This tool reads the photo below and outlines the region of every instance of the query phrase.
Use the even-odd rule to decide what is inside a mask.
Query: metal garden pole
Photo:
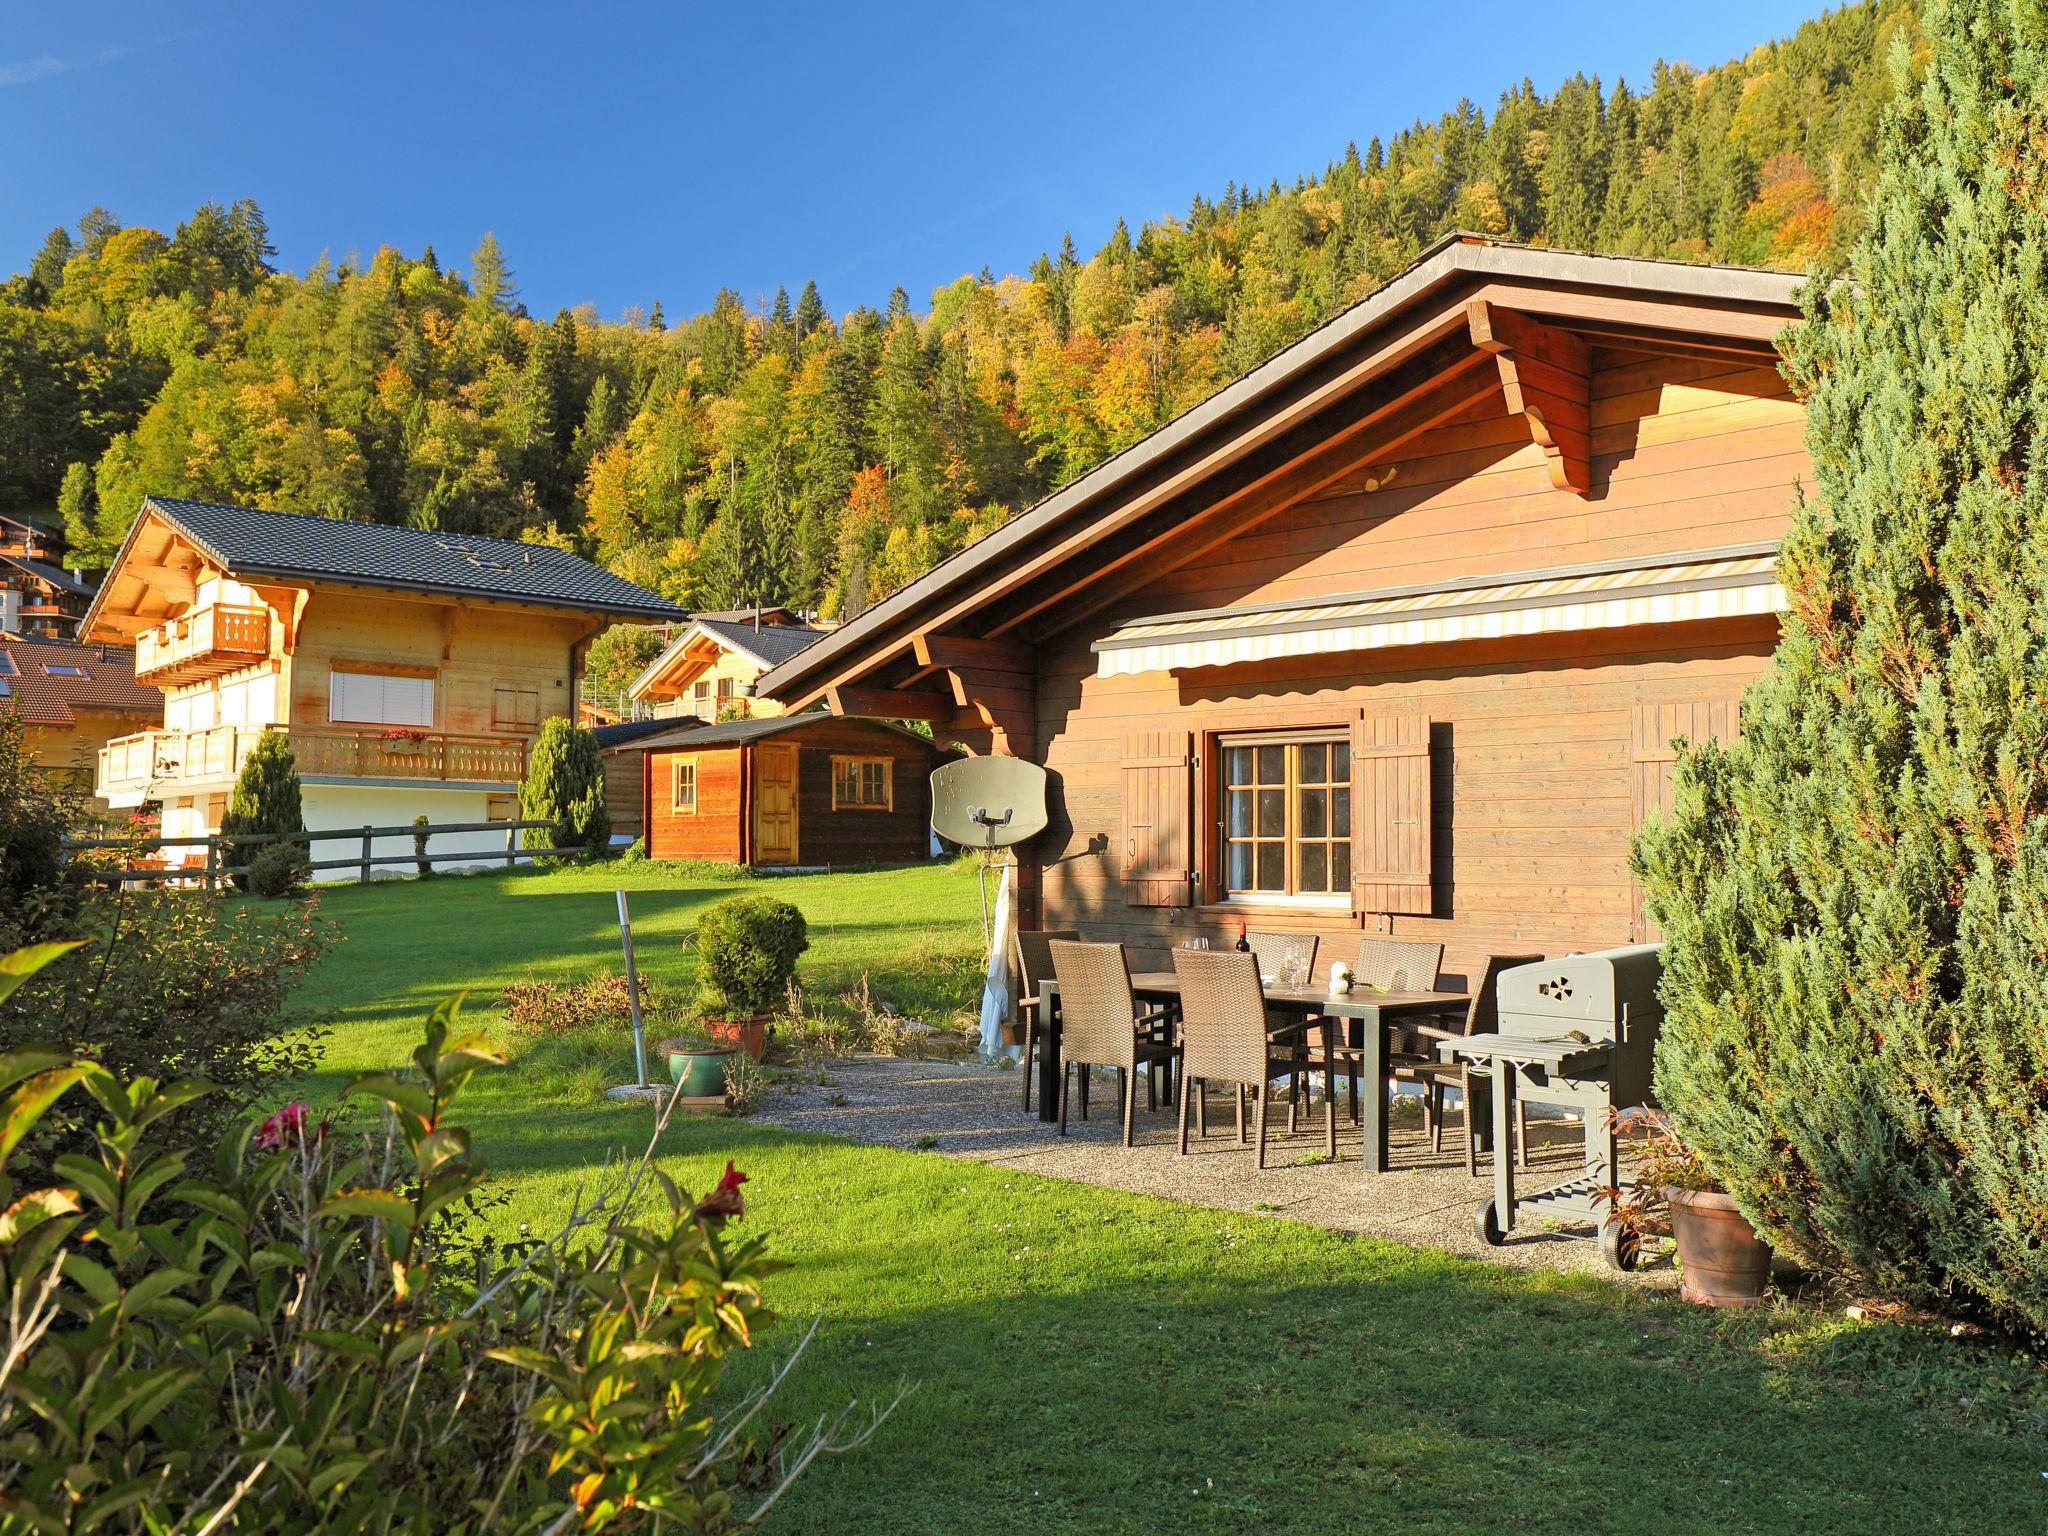
[[[632,931],[626,891],[619,889],[615,891],[622,942],[632,1030],[636,1059],[636,1084],[641,1087],[648,1086],[646,1051],[641,1005],[637,982]]]

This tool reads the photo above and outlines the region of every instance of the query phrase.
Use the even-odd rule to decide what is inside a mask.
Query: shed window
[[[834,757],[833,762],[833,808],[889,809],[891,805],[891,787],[890,760],[885,758]]]
[[[678,813],[694,813],[697,808],[697,766],[695,758],[678,758],[671,763],[671,809]]]
[[[1349,740],[1340,733],[1321,732],[1224,738],[1219,741],[1219,866],[1224,896],[1245,899],[1292,897],[1348,901],[1351,882],[1351,765]]]
[[[529,729],[538,725],[540,718],[540,703],[538,690],[498,684],[493,688],[493,724],[494,728]]]

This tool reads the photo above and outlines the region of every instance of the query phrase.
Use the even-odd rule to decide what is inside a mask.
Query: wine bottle
[[[1234,946],[1235,950],[1240,953],[1250,953],[1251,947],[1248,941],[1245,922],[1241,920],[1239,934]]]

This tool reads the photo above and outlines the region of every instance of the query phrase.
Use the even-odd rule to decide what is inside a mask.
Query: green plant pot
[[[727,1068],[737,1052],[731,1049],[669,1051],[668,1062],[672,1079],[685,1097],[710,1097],[724,1095]]]

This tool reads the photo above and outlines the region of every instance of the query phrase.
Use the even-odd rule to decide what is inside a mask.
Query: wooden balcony
[[[526,742],[522,739],[469,736],[394,728],[311,727],[287,730],[299,773],[303,778],[397,780],[516,785],[524,776]],[[112,804],[132,804],[201,789],[220,789],[232,781],[263,731],[280,727],[225,725],[189,732],[151,731],[114,739],[99,751],[98,793]]]
[[[134,670],[137,680],[165,687],[196,681],[258,663],[269,656],[270,614],[266,608],[253,606],[212,605],[137,634]]]

